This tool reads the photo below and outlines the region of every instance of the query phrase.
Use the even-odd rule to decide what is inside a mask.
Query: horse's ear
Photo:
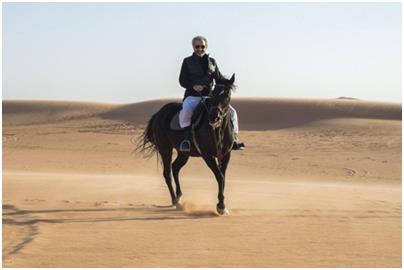
[[[235,78],[235,73],[233,73],[233,74],[229,81],[230,81],[231,84],[234,84]]]

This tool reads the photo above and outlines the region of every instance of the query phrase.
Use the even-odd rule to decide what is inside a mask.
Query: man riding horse
[[[209,96],[213,86],[213,80],[218,81],[225,79],[219,70],[219,69],[215,60],[206,53],[207,45],[207,39],[202,36],[196,36],[192,41],[194,52],[191,56],[184,59],[183,61],[179,78],[180,85],[186,89],[183,100],[182,109],[179,115],[179,121],[181,128],[185,128],[185,137],[180,146],[180,151],[185,152],[189,152],[191,148],[191,118],[195,109],[204,96]],[[238,142],[237,138],[238,130],[238,123],[237,114],[234,108],[229,104],[229,109],[234,130],[234,136],[235,140],[233,146],[233,150],[243,150],[245,147],[244,143]]]
[[[155,113],[150,118],[138,142],[137,151],[141,153],[150,154],[156,153],[163,163],[163,175],[169,191],[173,205],[180,205],[182,194],[179,176],[180,169],[186,164],[190,157],[198,157],[202,158],[214,174],[218,185],[218,202],[216,206],[218,215],[225,215],[229,213],[225,205],[224,191],[226,178],[226,171],[230,160],[232,149],[242,149],[245,145],[236,142],[235,135],[238,129],[237,116],[234,109],[230,106],[231,94],[234,89],[235,73],[228,80],[221,75],[214,59],[204,53],[207,45],[206,39],[202,37],[195,37],[193,43],[195,52],[192,56],[185,59],[183,65],[180,77],[180,82],[186,89],[183,103],[171,102],[164,105]],[[195,108],[205,96],[209,96],[201,104],[199,114],[195,115],[196,124],[191,126],[191,117]],[[178,126],[178,121],[182,127],[186,127],[187,134],[184,141],[184,129]],[[173,149],[177,150],[177,155],[173,163]],[[175,188],[171,183],[174,178]],[[215,79],[216,84],[212,86]]]

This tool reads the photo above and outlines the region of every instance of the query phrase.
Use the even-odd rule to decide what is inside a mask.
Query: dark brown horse
[[[175,131],[170,129],[170,122],[172,118],[182,107],[182,103],[169,103],[165,105],[156,113],[150,119],[137,147],[138,152],[157,153],[161,158],[164,168],[163,174],[170,193],[173,205],[179,204],[182,193],[179,180],[179,174],[180,170],[186,163],[190,156],[197,157],[202,157],[215,176],[218,184],[218,197],[217,212],[221,215],[228,214],[224,201],[225,174],[230,158],[232,146],[234,141],[233,130],[230,117],[229,108],[232,90],[234,87],[235,74],[228,81],[227,79],[217,82],[213,90],[203,105],[201,122],[197,128],[193,131],[193,145],[190,152],[183,152],[179,151],[180,144],[184,137],[184,131]],[[177,152],[177,157],[172,164],[172,155],[174,147]],[[172,175],[174,179],[176,188],[175,192],[172,183]]]

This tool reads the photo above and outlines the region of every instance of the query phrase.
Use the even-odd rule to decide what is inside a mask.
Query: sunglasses
[[[203,49],[206,47],[203,45],[196,45],[195,48],[198,49],[200,48]]]

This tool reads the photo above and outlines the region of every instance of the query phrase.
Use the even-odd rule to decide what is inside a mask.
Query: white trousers
[[[180,112],[179,117],[179,121],[181,128],[183,128],[191,125],[191,118],[195,109],[200,102],[202,98],[202,97],[193,96],[189,96],[184,99],[182,106],[182,110]],[[238,119],[236,110],[230,105],[229,106],[230,114],[231,118],[234,128],[234,134],[238,134],[239,130],[238,123]]]

